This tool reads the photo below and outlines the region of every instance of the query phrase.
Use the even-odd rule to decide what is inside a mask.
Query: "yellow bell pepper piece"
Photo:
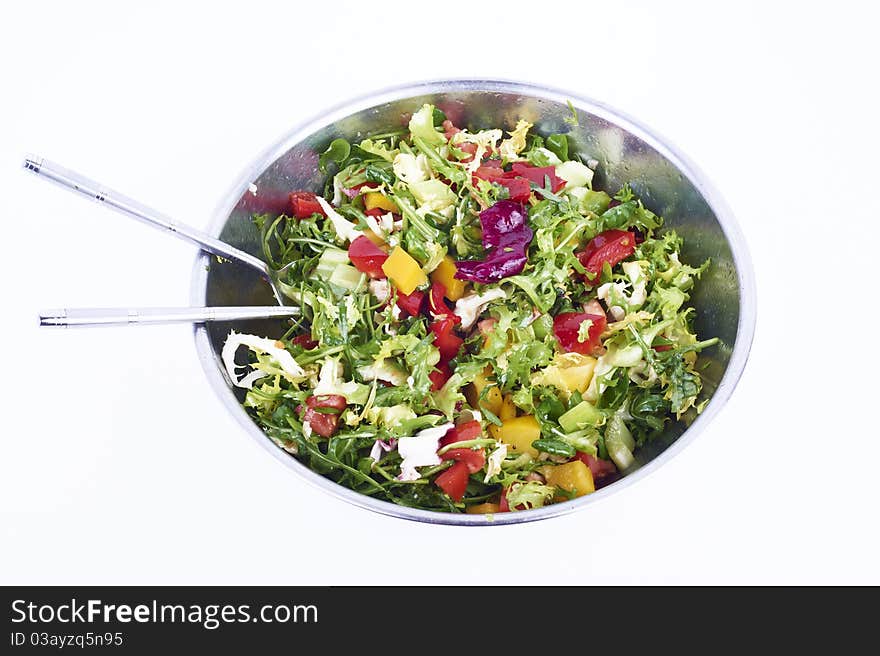
[[[457,270],[454,260],[450,256],[446,255],[434,271],[430,275],[432,282],[438,283],[442,284],[446,291],[446,297],[452,301],[456,301],[464,296],[466,289],[466,282],[455,278],[454,276]]]
[[[582,394],[586,391],[592,379],[594,370],[597,363],[596,358],[572,352],[557,355],[550,365],[532,375],[531,381],[533,385],[553,386],[560,390],[568,398],[574,391],[578,391]]]
[[[492,514],[500,512],[500,505],[496,503],[487,502],[481,504],[471,505],[466,508],[466,513],[471,514]]]
[[[503,398],[500,410],[498,414],[499,419],[503,422],[516,417],[516,407],[510,394],[506,394]]]
[[[503,423],[516,417],[516,407],[513,402],[510,393],[503,396],[500,406],[496,414]],[[495,424],[490,424],[488,430],[491,436],[496,440],[500,440],[501,430],[502,427]],[[491,395],[491,390],[487,395],[487,401]]]
[[[427,278],[417,261],[398,245],[382,265],[382,270],[403,294],[410,294],[419,286],[427,282]]]
[[[465,389],[465,396],[471,406],[475,409],[479,410],[481,405],[497,416],[500,413],[502,405],[502,394],[496,385],[487,379],[492,373],[491,367],[487,367],[484,371],[480,373],[475,377],[474,382]],[[491,385],[491,387],[486,393],[485,397],[481,398],[484,389]]]
[[[399,209],[393,201],[383,194],[379,192],[367,192],[364,196],[364,204],[366,210],[371,210],[377,208],[394,213],[400,213]]]
[[[551,467],[547,467],[544,471],[547,484],[563,489],[569,492],[573,492],[575,497],[580,497],[595,491],[595,487],[592,473],[588,466],[579,459],[568,463]],[[557,502],[566,498],[564,497],[556,497]]]
[[[508,445],[514,454],[528,453],[534,457],[538,457],[538,452],[531,443],[540,438],[540,427],[534,416],[525,415],[504,421],[502,426],[492,426],[497,429],[497,439]]]

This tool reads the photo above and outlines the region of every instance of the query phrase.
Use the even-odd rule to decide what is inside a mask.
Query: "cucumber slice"
[[[596,426],[600,424],[604,418],[603,413],[597,409],[588,401],[583,401],[559,417],[559,424],[566,433],[572,433],[587,427]]]
[[[358,286],[364,274],[352,266],[345,264],[338,264],[330,276],[328,282],[347,290],[352,291]]]
[[[605,445],[610,458],[621,471],[625,470],[633,464],[634,460],[632,452],[635,447],[635,441],[620,414],[616,414],[611,417],[608,423],[605,434]]]

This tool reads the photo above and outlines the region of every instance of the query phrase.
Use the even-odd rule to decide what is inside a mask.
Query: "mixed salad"
[[[572,152],[566,135],[537,136],[524,119],[505,135],[500,128],[472,132],[454,125],[439,109],[426,104],[413,114],[406,129],[375,135],[356,144],[334,140],[319,161],[329,180],[322,196],[304,190],[290,193],[288,214],[255,216],[267,262],[276,269],[289,265],[281,285],[303,312],[283,335],[271,338],[230,332],[221,355],[232,383],[246,390],[244,406],[272,440],[317,472],[358,492],[395,503],[434,511],[492,513],[532,509],[586,495],[616,480],[634,465],[634,451],[661,434],[669,421],[687,420],[702,409],[697,354],[718,340],[700,341],[693,331],[689,292],[709,263],[694,267],[680,260],[681,239],[639,201],[629,186],[609,191],[592,188],[595,163]]]

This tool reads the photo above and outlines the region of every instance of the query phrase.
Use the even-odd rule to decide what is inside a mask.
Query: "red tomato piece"
[[[448,119],[443,121],[442,126],[443,127],[445,136],[447,140],[451,139],[457,133],[461,132],[461,130],[455,126],[451,120]]]
[[[575,352],[588,355],[593,353],[597,348],[601,346],[600,335],[606,329],[607,320],[604,314],[599,315],[586,313],[569,312],[557,315],[554,319],[554,333],[562,348],[568,352]],[[591,323],[586,341],[581,342],[578,338],[581,324],[588,319]]]
[[[340,411],[344,410],[347,406],[347,401],[345,397],[340,395],[331,394],[327,395],[311,396],[307,398],[306,402],[307,408],[328,408]]]
[[[457,442],[476,439],[480,437],[482,432],[481,424],[477,421],[466,422],[450,429],[445,436],[441,439],[439,443],[441,447]]]
[[[452,374],[451,368],[447,362],[440,361],[435,366],[435,370],[428,375],[432,383],[431,391],[435,392],[441,389],[449,379]]]
[[[306,191],[297,191],[289,194],[288,198],[291,213],[297,218],[307,218],[316,213],[321,215],[326,216],[322,207],[317,201],[314,193]]]
[[[291,344],[301,345],[303,349],[308,350],[314,349],[319,343],[313,340],[310,334],[303,334],[296,337],[291,340]]]
[[[464,495],[470,474],[467,463],[462,462],[457,462],[441,473],[435,479],[435,484],[443,490],[452,500],[457,502],[461,500]]]
[[[362,235],[353,240],[350,245],[348,251],[349,258],[354,266],[357,270],[367,274],[372,278],[377,279],[386,277],[384,272],[382,266],[389,256],[367,237]]]
[[[438,319],[431,323],[430,329],[434,336],[434,344],[440,352],[441,360],[448,361],[455,357],[460,349],[464,341],[462,338],[455,334],[454,329],[457,322],[447,314],[444,318]]]
[[[489,165],[489,162],[500,161],[498,160],[490,160],[479,167],[474,171],[473,176],[474,179],[480,179],[490,181],[498,181],[504,174],[503,170],[499,167]]]
[[[511,510],[507,498],[507,494],[508,488],[503,488],[499,503],[499,512],[510,512]],[[524,510],[526,506],[521,505],[514,508],[517,510]]]
[[[439,441],[439,447],[443,447],[460,440],[458,440],[457,436],[457,431],[456,427],[454,427],[449,429],[445,435]],[[439,364],[436,366],[439,367]]]
[[[596,275],[592,278],[586,276],[587,284],[596,284],[606,262],[612,267],[633,254],[636,245],[634,232],[615,230],[609,230],[599,234],[590,241],[582,252],[577,254],[578,259],[587,271]]]
[[[477,144],[472,143],[468,142],[464,142],[455,147],[465,153],[465,156],[460,159],[461,162],[466,163],[473,161],[478,147]]]
[[[304,417],[304,421],[309,424],[313,432],[324,437],[330,437],[336,432],[342,411],[346,408],[347,404],[345,397],[338,395],[326,395],[322,396],[312,396],[306,399],[307,408]]]
[[[456,437],[455,441],[463,441],[477,439],[482,433],[482,428],[479,421],[474,420],[474,421],[464,423],[458,426],[454,429],[456,433]]]
[[[545,177],[549,177],[551,186],[551,190],[554,194],[565,186],[565,180],[558,177],[555,173],[555,167],[551,166],[543,167],[536,167],[520,162],[516,162],[512,165],[511,172],[518,176],[522,176],[538,186],[543,188],[545,185]]]
[[[600,479],[617,473],[616,467],[612,461],[600,459],[591,455],[578,451],[575,457],[583,462],[589,467],[594,479]]]
[[[348,198],[353,199],[362,193],[373,190],[378,188],[378,183],[371,181],[367,181],[356,185],[350,188],[342,188],[342,191]]]
[[[662,336],[659,336],[654,339],[652,346],[653,350],[657,352],[663,352],[673,349],[674,343]]]
[[[419,315],[421,311],[421,307],[424,299],[424,292],[415,289],[411,294],[407,295],[397,290],[397,304],[401,309],[405,311],[410,315],[414,317]]]
[[[467,464],[469,473],[473,474],[482,469],[486,462],[485,451],[482,449],[475,450],[470,448],[460,448],[456,449],[452,449],[440,456],[442,460],[453,460]]]
[[[522,203],[527,203],[531,195],[531,188],[528,180],[521,177],[507,179],[496,179],[497,182],[508,189],[510,200]]]
[[[339,415],[321,413],[310,408],[305,411],[304,422],[308,424],[314,433],[324,437],[330,437],[337,431],[339,420]]]

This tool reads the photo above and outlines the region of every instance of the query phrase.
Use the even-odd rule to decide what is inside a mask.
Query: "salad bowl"
[[[397,505],[358,493],[316,473],[271,441],[242,407],[243,391],[232,384],[220,356],[229,330],[277,336],[285,331],[279,319],[239,322],[216,322],[195,326],[196,348],[206,376],[222,401],[246,432],[279,462],[315,486],[357,506],[403,519],[454,525],[498,525],[543,519],[582,509],[643,478],[674,456],[707,426],[729,398],[745,366],[754,332],[756,305],[753,272],[746,244],[732,215],[723,200],[696,166],[667,142],[636,121],[600,103],[566,92],[514,82],[477,80],[448,80],[397,87],[345,103],[294,129],[247,167],[218,207],[207,232],[246,252],[260,256],[260,236],[252,215],[284,213],[289,192],[296,189],[320,191],[326,180],[318,165],[319,156],[334,139],[356,140],[406,125],[411,113],[426,103],[438,106],[454,123],[478,129],[498,126],[511,131],[520,118],[532,122],[538,134],[565,133],[580,156],[594,160],[597,182],[602,189],[628,183],[649,209],[662,217],[684,239],[683,255],[697,263],[711,258],[711,266],[693,292],[692,303],[697,309],[695,330],[719,338],[718,346],[700,357],[707,405],[688,426],[672,422],[662,436],[636,451],[635,462],[624,477],[594,493],[566,502],[526,511],[481,515],[442,513]],[[202,252],[194,265],[191,292],[193,305],[216,306],[272,305],[272,292],[254,269],[235,262],[219,262]]]

